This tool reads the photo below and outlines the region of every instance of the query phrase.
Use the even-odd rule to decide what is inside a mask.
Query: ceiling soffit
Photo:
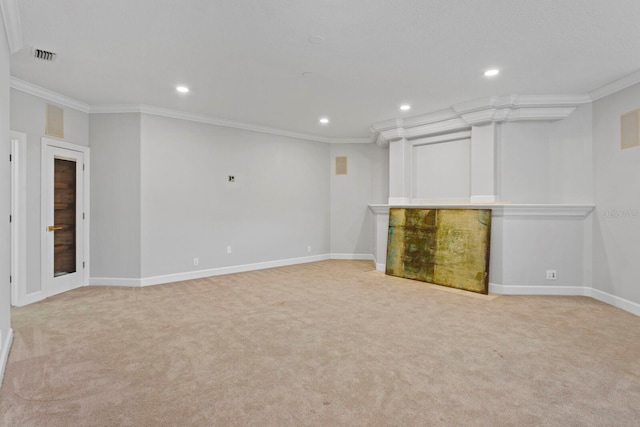
[[[374,135],[374,141],[381,146],[385,146],[391,141],[405,138],[409,140],[468,128],[493,122],[497,123],[514,121],[551,120],[560,120],[570,115],[578,106],[591,102],[591,97],[587,95],[506,95],[508,96],[483,98],[456,104],[448,109],[416,117],[404,119],[395,119],[377,123],[371,126],[371,130]]]

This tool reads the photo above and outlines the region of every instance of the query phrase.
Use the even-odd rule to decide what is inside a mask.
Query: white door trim
[[[41,276],[42,290],[46,296],[49,296],[49,290],[45,288],[48,282],[47,267],[47,228],[49,224],[47,222],[47,193],[46,189],[47,185],[47,147],[53,147],[83,153],[84,163],[84,167],[83,210],[84,214],[83,229],[83,254],[84,266],[81,283],[81,287],[88,285],[90,274],[90,194],[90,148],[85,146],[73,144],[67,142],[43,137],[41,145]]]
[[[26,264],[27,260],[26,247],[26,215],[27,211],[26,204],[26,169],[27,165],[26,156],[26,148],[27,134],[11,131],[10,135],[11,143],[11,262],[11,304],[15,306],[27,304],[27,271]]]

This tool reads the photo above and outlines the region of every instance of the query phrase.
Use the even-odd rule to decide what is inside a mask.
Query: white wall
[[[331,253],[335,256],[345,255],[347,257],[354,255],[369,256],[373,255],[372,214],[367,205],[374,203],[386,203],[388,198],[388,149],[382,148],[374,144],[331,144],[329,167],[331,175]],[[335,175],[335,157],[347,156],[347,175]]]
[[[585,104],[576,109],[570,116],[562,120],[551,123],[549,136],[550,140],[549,149],[549,203],[558,203],[592,204],[594,200],[593,189],[593,153],[592,130],[592,104]]]
[[[414,141],[413,154],[413,199],[418,201],[427,200],[434,202],[442,201],[447,202],[468,202],[471,194],[471,184],[470,180],[471,170],[471,139],[463,139],[445,142],[417,145],[418,141]]]
[[[549,203],[549,140],[550,126],[549,122],[509,122],[498,125],[498,152],[499,160],[498,189],[500,201],[512,203]]]
[[[304,257],[330,253],[329,145],[286,137],[143,114],[141,118],[141,225],[142,277],[146,278],[184,272]],[[228,175],[235,175],[235,183],[228,183]],[[232,247],[232,254],[226,254],[227,245]],[[193,259],[197,257],[200,265],[194,267]]]
[[[11,342],[12,334],[10,316],[10,285],[9,281],[10,271],[10,226],[8,221],[4,220],[0,224],[0,386]],[[4,21],[0,12],[0,159],[8,159],[10,151],[10,71],[9,67],[10,59],[10,53],[5,31]],[[8,218],[10,213],[10,166],[8,161],[0,161],[0,218]]]
[[[41,170],[41,140],[45,135],[46,106],[47,100],[13,89],[11,89],[11,130],[25,133],[27,137],[27,238],[26,246],[27,250],[27,294],[41,291]],[[63,106],[64,112],[64,141],[78,145],[89,146],[89,125],[88,114]],[[56,139],[48,135],[47,138]]]
[[[550,215],[543,218],[513,216],[502,218],[502,245],[501,252],[502,273],[501,282],[496,278],[494,283],[499,283],[508,288],[511,293],[516,293],[518,288],[525,289],[529,293],[554,294],[558,288],[582,288],[584,284],[584,262],[589,262],[583,258],[584,234],[583,229],[585,225],[584,219],[577,217],[555,217]],[[552,281],[546,279],[546,270],[555,270],[558,278]],[[536,287],[547,287],[549,290],[541,291]]]
[[[589,204],[593,203],[593,176],[592,165],[593,159],[592,136],[592,107],[590,103],[578,108],[566,119],[555,121],[509,122],[499,125],[498,150],[499,161],[498,186],[501,201],[513,203],[550,203]]]
[[[92,114],[90,118],[91,168],[91,278],[141,278],[141,228],[140,219],[141,198],[140,191],[141,187],[140,170],[141,163],[140,124],[140,114]]]
[[[640,146],[621,150],[620,145],[620,115],[627,112],[640,108],[640,83],[593,102],[593,134],[594,156],[596,213],[593,223],[593,287],[604,292],[640,305]]]

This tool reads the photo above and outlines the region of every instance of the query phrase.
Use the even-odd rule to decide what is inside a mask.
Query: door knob
[[[54,231],[63,229],[63,227],[62,226],[58,226],[50,225],[52,226],[48,226],[48,231]]]

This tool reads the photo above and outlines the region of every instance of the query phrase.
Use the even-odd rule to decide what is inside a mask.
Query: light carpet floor
[[[0,394],[0,424],[7,426],[428,426],[432,425],[527,426],[637,426],[640,422],[640,318],[587,297],[537,297],[483,296],[386,276],[364,261],[329,261],[209,278],[143,288],[85,287],[12,311],[14,341]]]

